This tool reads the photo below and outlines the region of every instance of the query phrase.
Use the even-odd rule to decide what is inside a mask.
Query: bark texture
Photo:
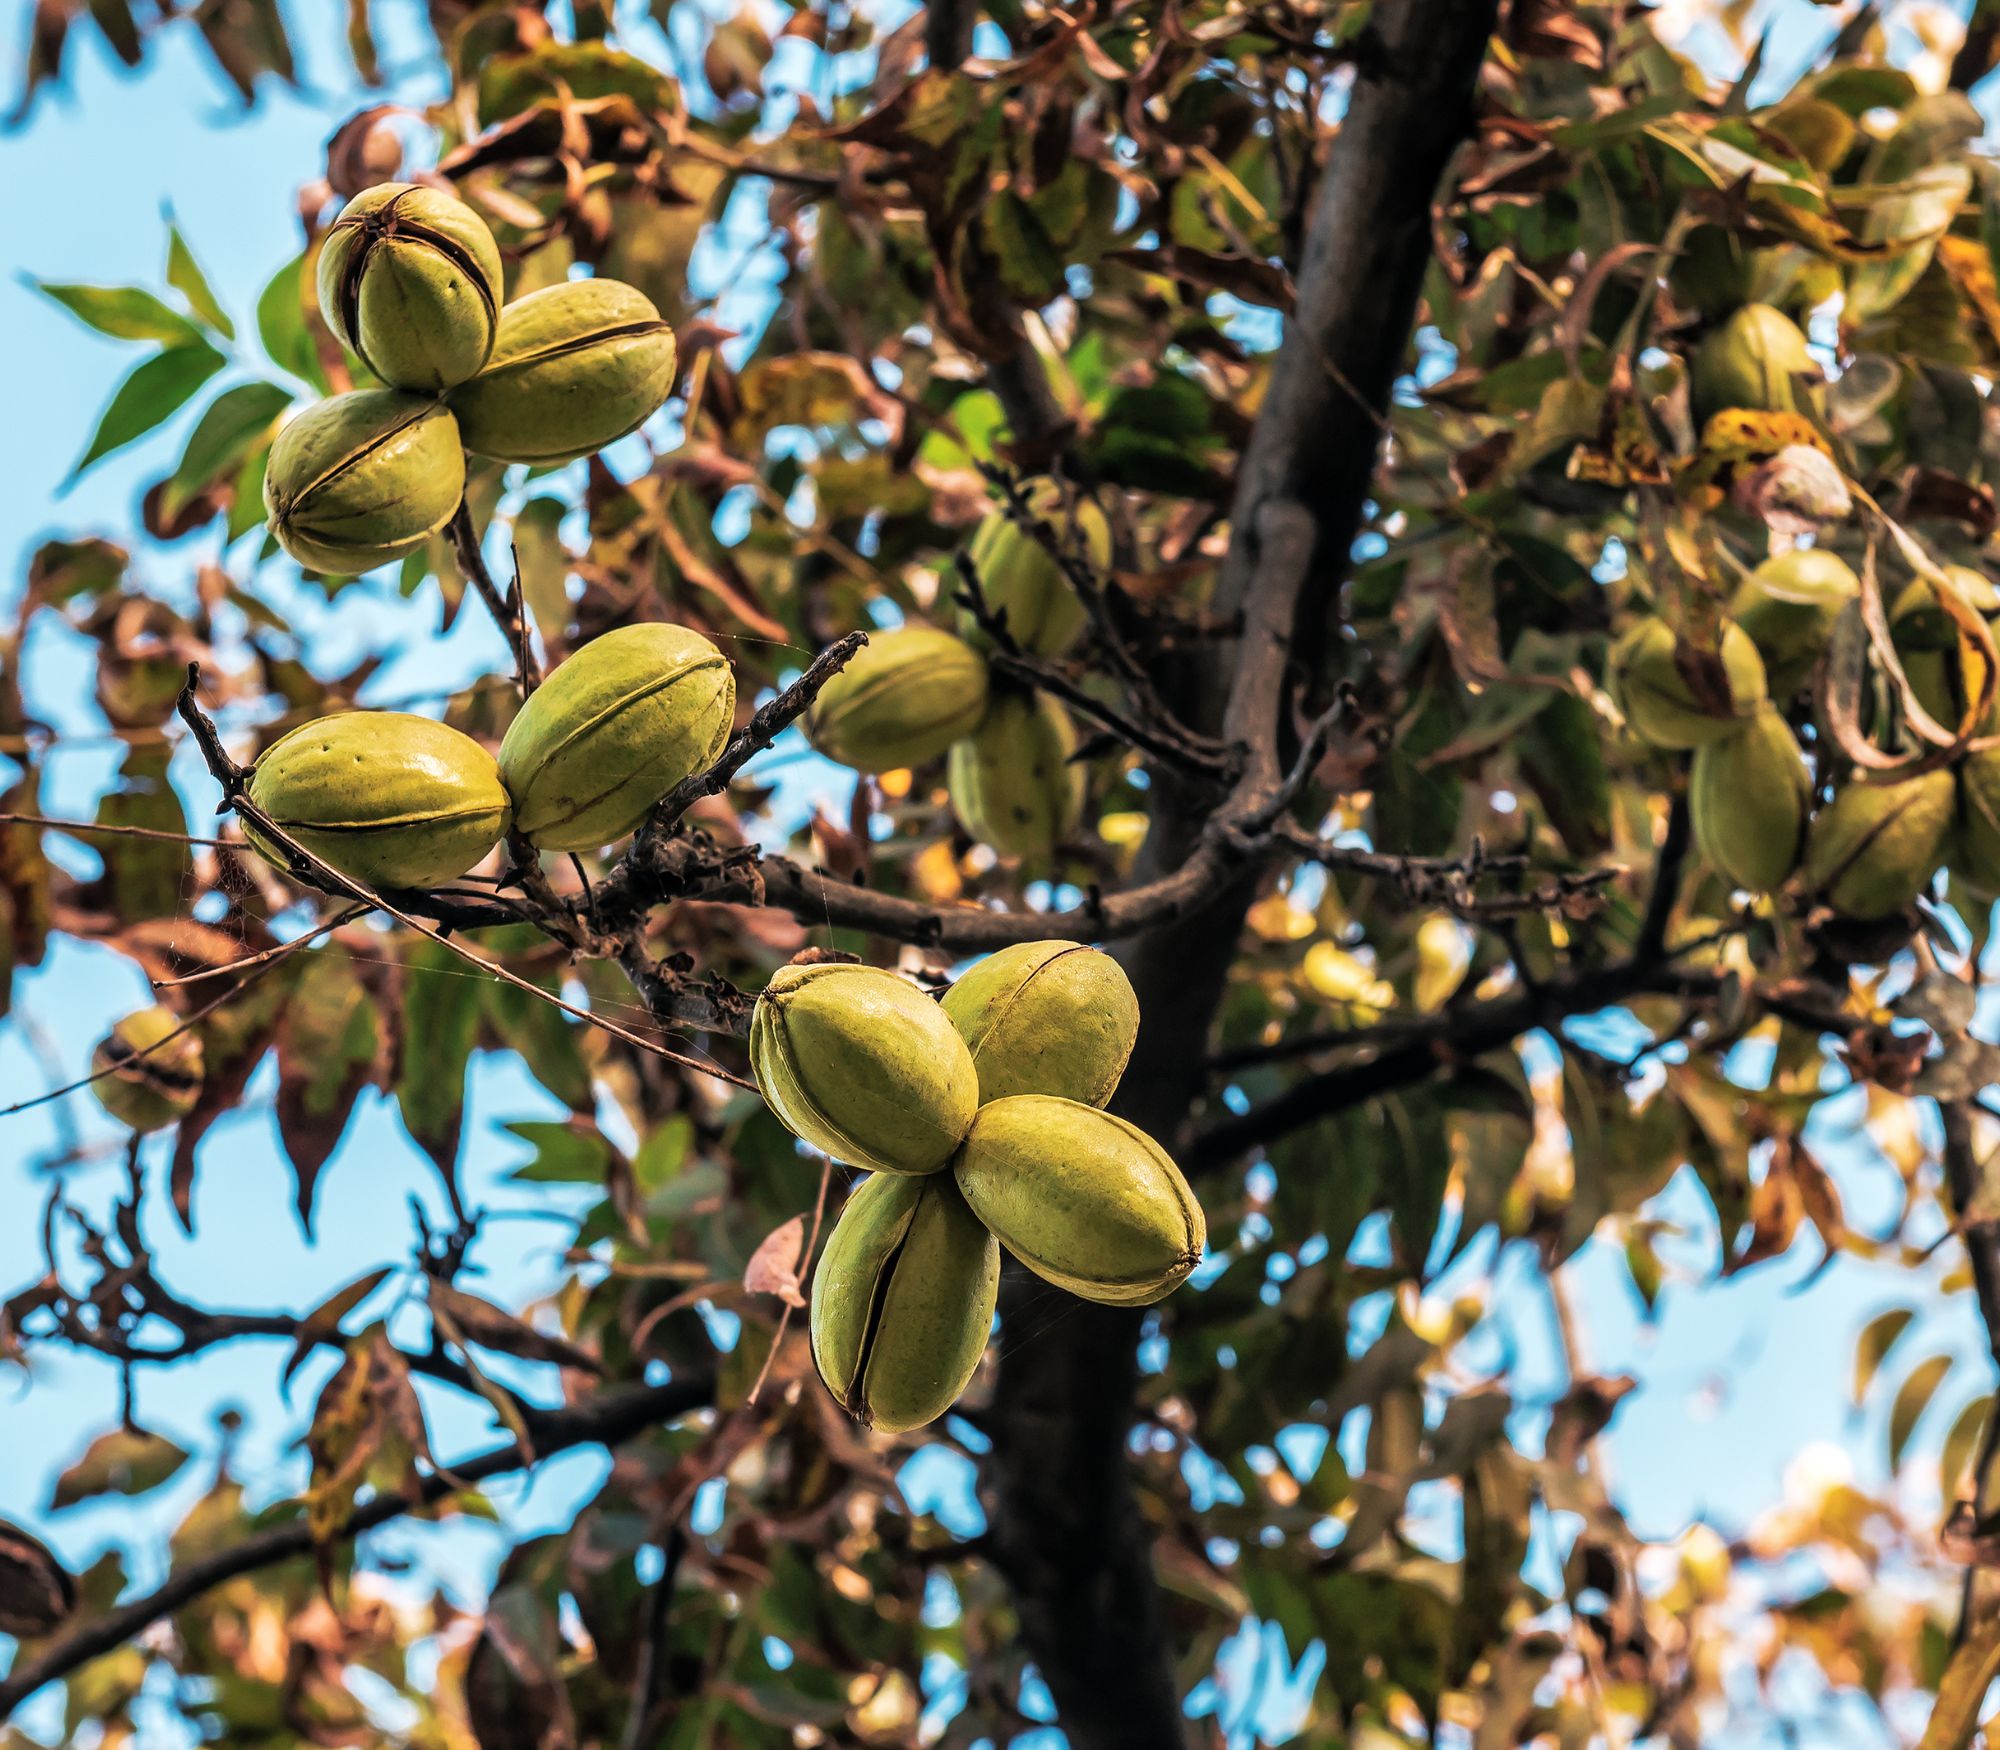
[[[1218,608],[1242,615],[1242,639],[1178,681],[1176,704],[1191,723],[1220,729],[1250,754],[1237,799],[1279,793],[1297,671],[1330,613],[1369,492],[1388,395],[1404,355],[1430,250],[1433,194],[1469,124],[1474,84],[1496,14],[1495,0],[1405,0],[1365,44],[1348,110],[1314,197],[1294,320],[1288,325],[1269,394],[1242,463]],[[1173,1651],[1162,1634],[1147,1531],[1136,1509],[1126,1465],[1141,1313],[1078,1305],[1054,1317],[1045,1285],[1011,1273],[1002,1295],[1003,1345],[986,1490],[997,1561],[1015,1593],[1024,1633],[1074,1750],[1160,1750],[1187,1738]],[[1139,995],[1143,1020],[1137,1048],[1114,1109],[1163,1139],[1183,1131],[1252,886],[1239,882],[1197,910],[1130,937],[1118,950]],[[1179,868],[1201,829],[1196,805],[1163,786],[1139,879]]]

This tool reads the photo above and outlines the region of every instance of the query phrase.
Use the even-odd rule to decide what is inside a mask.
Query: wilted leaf
[[[1953,1499],[1972,1460],[1987,1419],[1995,1406],[1991,1394],[1972,1400],[1956,1417],[1941,1446],[1939,1464],[1941,1495],[1948,1501]],[[2000,1483],[2000,1478],[1993,1478],[1991,1483]]]
[[[281,1019],[276,1040],[279,1074],[277,1109],[279,1130],[296,1179],[296,1203],[302,1226],[311,1234],[315,1187],[319,1173],[344,1134],[362,1090],[368,1083],[377,1055],[378,1033],[375,1011],[347,950],[337,945],[301,953],[292,996]]]
[[[312,1468],[306,1499],[308,1521],[316,1542],[323,1544],[336,1535],[348,1517],[358,1490],[365,1484],[389,1493],[413,1490],[420,1480],[415,1461],[428,1452],[423,1416],[405,1358],[390,1343],[385,1326],[377,1322],[351,1341],[344,1362],[321,1393],[306,1440]]]
[[[76,1607],[76,1585],[72,1576],[39,1540],[12,1523],[0,1521],[0,1631],[27,1640],[46,1634],[62,1623]]]
[[[1875,1317],[1864,1327],[1857,1342],[1851,1395],[1857,1404],[1864,1398],[1870,1384],[1897,1341],[1915,1318],[1914,1310],[1907,1308],[1893,1308]]]
[[[1951,1369],[1953,1359],[1947,1353],[1929,1357],[1916,1366],[1898,1389],[1891,1408],[1888,1433],[1889,1462],[1892,1469],[1898,1467],[1908,1443],[1937,1389]]]
[[[503,1308],[449,1284],[433,1279],[427,1290],[432,1307],[447,1314],[453,1324],[474,1344],[527,1360],[551,1363],[592,1372],[600,1371],[596,1358],[562,1337],[544,1333]]]
[[[84,1453],[64,1469],[55,1480],[50,1506],[53,1511],[104,1494],[132,1496],[147,1492],[169,1481],[190,1457],[187,1452],[165,1436],[135,1428],[121,1428],[94,1439]]]
[[[1985,1699],[1994,1681],[2000,1677],[2000,1618],[1991,1618],[1977,1625],[1963,1644],[1954,1652],[1937,1689],[1936,1700],[1919,1745],[1919,1750],[1965,1750],[1978,1732]]]
[[[292,1352],[281,1375],[281,1384],[286,1384],[314,1348],[338,1335],[341,1321],[380,1286],[391,1273],[387,1266],[369,1272],[347,1284],[310,1311],[299,1323]]]
[[[743,1285],[746,1292],[753,1294],[773,1294],[792,1307],[803,1307],[806,1303],[800,1288],[799,1267],[804,1249],[804,1222],[802,1217],[794,1217],[766,1235],[753,1252],[744,1272]]]
[[[406,1030],[396,1090],[406,1128],[435,1163],[448,1185],[454,1183],[463,1114],[465,1077],[477,1032],[483,980],[442,944],[419,939],[406,947]]]

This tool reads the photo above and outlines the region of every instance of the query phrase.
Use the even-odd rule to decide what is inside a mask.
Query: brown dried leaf
[[[550,1363],[595,1373],[602,1370],[596,1357],[563,1338],[545,1333],[494,1303],[433,1278],[427,1290],[432,1309],[446,1316],[471,1343],[524,1359]]]
[[[295,1372],[315,1347],[337,1336],[342,1320],[381,1285],[391,1272],[388,1266],[369,1272],[338,1290],[305,1316],[298,1325],[292,1353],[281,1375],[281,1385],[287,1385]]]
[[[772,1231],[758,1244],[746,1267],[743,1279],[744,1291],[753,1294],[772,1294],[792,1307],[802,1308],[807,1304],[800,1290],[800,1266],[803,1260],[804,1240],[804,1219],[795,1216]]]
[[[189,1454],[167,1437],[137,1428],[117,1428],[98,1437],[56,1478],[49,1506],[53,1511],[104,1494],[140,1495],[169,1481],[187,1461]]]
[[[12,1523],[0,1521],[0,1632],[27,1639],[49,1633],[73,1612],[77,1598],[74,1578],[39,1540]]]
[[[308,1525],[316,1542],[323,1546],[338,1535],[352,1508],[357,1491],[365,1484],[380,1492],[410,1494],[421,1482],[415,1460],[429,1455],[421,1404],[415,1392],[406,1358],[390,1342],[385,1325],[377,1321],[349,1344],[346,1359],[320,1395],[306,1441],[313,1471],[306,1499]]]

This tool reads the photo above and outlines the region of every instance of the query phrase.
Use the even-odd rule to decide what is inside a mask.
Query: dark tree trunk
[[[1402,0],[1365,47],[1349,108],[1314,201],[1295,321],[1288,327],[1269,396],[1242,463],[1218,607],[1243,614],[1244,639],[1178,688],[1185,716],[1243,741],[1253,755],[1245,783],[1273,786],[1283,746],[1299,632],[1324,623],[1361,521],[1388,395],[1406,347],[1429,249],[1432,195],[1469,122],[1471,94],[1498,0]],[[1132,1416],[1140,1312],[1076,1305],[1051,1318],[1048,1287],[1012,1269],[1002,1292],[1002,1358],[991,1425],[996,1446],[984,1480],[996,1560],[1014,1592],[1026,1642],[1050,1688],[1073,1750],[1164,1750],[1187,1739],[1173,1654],[1163,1636],[1149,1540],[1132,1494],[1124,1450]],[[1200,1085],[1210,1032],[1252,891],[1246,884],[1196,914],[1129,940],[1119,951],[1142,1005],[1140,1040],[1113,1109],[1160,1138],[1179,1135]],[[1177,867],[1201,831],[1198,811],[1163,783],[1140,878]]]

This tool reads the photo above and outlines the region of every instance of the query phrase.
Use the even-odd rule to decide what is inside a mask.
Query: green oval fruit
[[[1800,329],[1780,311],[1766,303],[1743,306],[1704,339],[1694,354],[1691,371],[1691,387],[1696,419],[1705,421],[1719,411],[1735,408],[1777,412],[1800,412],[1809,396],[1797,379],[1821,380],[1821,372]]]
[[[1713,710],[1699,700],[1677,657],[1678,639],[1672,628],[1658,617],[1648,617],[1632,625],[1611,648],[1608,680],[1635,735],[1657,748],[1685,751],[1736,732],[1767,699],[1765,672],[1755,643],[1733,622],[1724,626],[1719,648],[1725,699],[1715,701]]]
[[[447,524],[464,494],[464,458],[457,427],[450,413],[437,403],[395,390],[364,390],[324,400],[299,412],[282,427],[272,447],[264,482],[264,502],[273,535],[302,567],[331,576],[354,576],[413,552]]]
[[[1849,782],[1813,821],[1807,836],[1805,871],[1809,886],[1840,914],[1862,921],[1886,918],[1906,908],[1929,883],[1938,866],[1942,846],[1953,816],[1956,789],[1950,772],[1939,770],[1906,779],[1883,783]]]
[[[1087,613],[1056,557],[1038,540],[999,510],[982,519],[966,550],[989,611],[1004,614],[1007,632],[1025,651],[1047,657],[1060,656],[1074,644],[1086,625]],[[1090,497],[1077,496],[1073,526],[1061,527],[1065,507],[1063,490],[1053,481],[1042,481],[1028,492],[1028,507],[1044,522],[1059,525],[1064,542],[1081,541],[1081,555],[1099,573],[1110,567],[1112,553],[1111,528],[1101,507]],[[983,647],[986,635],[969,612],[964,620],[966,638]]]
[[[1087,773],[1073,759],[1079,741],[1068,711],[1049,696],[1010,691],[993,696],[986,715],[971,737],[952,746],[948,761],[948,785],[953,811],[969,833],[1002,855],[1019,859],[1026,876],[1044,875],[1081,816]]]
[[[1957,773],[1958,816],[1956,842],[1951,859],[1951,870],[1977,892],[1988,894],[2000,893],[2000,749],[1970,754],[1961,761]]]
[[[1007,1249],[1037,1274],[1085,1299],[1113,1305],[1149,1305],[1163,1298],[1182,1282],[1199,1261],[1207,1238],[1203,1213],[1186,1179],[1163,1149],[1140,1129],[1119,1118],[1071,1100],[1022,1094],[981,1106],[954,1164],[958,1185],[972,1209]]]
[[[511,808],[493,758],[478,742],[433,719],[400,712],[354,711],[322,718],[291,731],[266,750],[253,768],[248,797],[279,829],[340,873],[372,887],[425,889],[456,877],[477,865],[507,830]],[[262,856],[282,869],[288,865],[284,849],[246,824],[246,835]]]
[[[1694,839],[1705,858],[1735,886],[1757,893],[1780,887],[1798,863],[1811,796],[1811,780],[1794,734],[1779,711],[1767,704],[1740,733],[1697,748],[1692,763],[1689,793]]]
[[[503,270],[497,246],[485,223],[472,208],[443,191],[407,183],[382,183],[349,200],[328,233],[319,258],[317,280],[320,310],[335,333],[385,384],[434,394],[472,377],[486,362],[496,335],[503,292]]]
[[[1053,1095],[1099,1108],[1111,1097],[1131,1055],[1139,1025],[1138,1000],[1122,967],[1106,953],[1072,941],[1023,943],[995,952],[971,968],[945,995],[941,1008],[966,1041],[977,1071],[980,1103],[1021,1094]]]
[[[870,635],[870,641],[823,688],[804,718],[804,730],[813,746],[825,756],[862,772],[881,772],[925,764],[976,728],[987,710],[988,678],[985,659],[963,640],[938,629],[913,625]]]
[[[1890,611],[1891,638],[1910,687],[1923,709],[1944,728],[1956,730],[1976,697],[1984,678],[1984,655],[1963,639],[1956,622],[1940,603],[1935,586],[1920,576],[1902,590]],[[1965,566],[1944,566],[1943,575],[1965,603],[1989,621],[2000,614],[2000,593],[1982,574]],[[1990,704],[1985,730],[2000,720],[2000,696]]]
[[[1768,689],[1773,697],[1789,697],[1808,681],[1841,610],[1859,594],[1860,582],[1851,568],[1834,553],[1818,548],[1792,550],[1763,561],[1740,585],[1730,605],[1730,614],[1756,646],[1766,665]]]
[[[139,1133],[164,1128],[189,1114],[198,1102],[204,1073],[204,1053],[200,1036],[168,1009],[155,1005],[125,1016],[92,1052],[93,1094],[110,1115]]]
[[[978,1102],[978,1078],[968,1048],[935,1002],[894,973],[849,963],[781,967],[760,996],[753,1014],[749,1056],[764,1100],[795,1135],[840,1161],[888,1173],[929,1174],[945,1166],[969,1127]]]
[[[513,805],[515,826],[539,848],[560,851],[590,850],[624,836],[681,780],[712,765],[729,738],[735,703],[734,677],[726,657],[705,637],[679,625],[649,623],[616,628],[577,650],[529,697],[502,740],[497,765]]]
[[[921,1427],[947,1412],[977,1369],[991,1330],[1000,1272],[999,1246],[970,1210],[948,1174],[913,1178],[876,1174],[852,1192],[827,1241],[811,1286],[810,1333],[815,1364],[830,1393],[860,1422],[888,1433]]]
[[[549,286],[505,307],[490,358],[481,373],[449,392],[449,403],[459,420],[466,446],[479,454],[513,462],[559,462],[587,455],[634,431],[665,403],[673,389],[677,357],[674,333],[645,295],[616,280],[586,279]]]

